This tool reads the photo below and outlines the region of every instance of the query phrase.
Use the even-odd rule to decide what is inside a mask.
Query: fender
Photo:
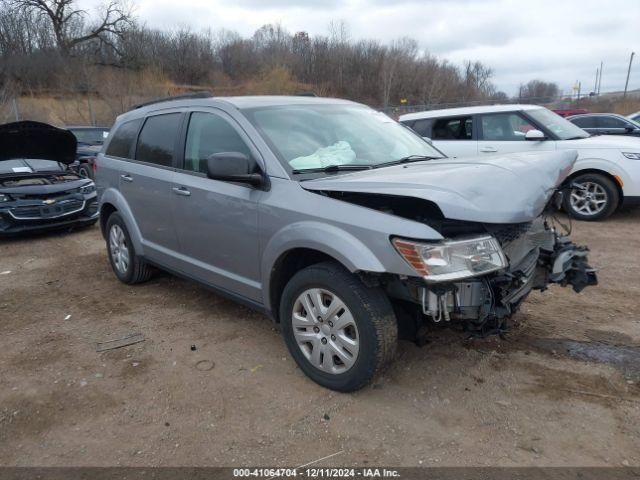
[[[583,158],[585,157],[579,157],[574,166],[571,172],[572,176],[584,170],[600,170],[610,174],[610,175],[619,177],[622,181],[624,185],[628,185],[632,183],[631,175],[618,163],[603,158],[591,157]],[[621,187],[624,191],[624,187]]]
[[[261,271],[263,290],[263,302],[267,309],[271,309],[269,294],[270,290],[271,272],[278,259],[288,251],[298,248],[306,248],[316,250],[326,254],[334,258],[352,272],[360,271],[377,272],[381,273],[386,271],[382,264],[372,251],[363,243],[353,235],[335,226],[313,221],[301,221],[285,227],[272,236],[264,249],[261,264]]]
[[[123,219],[128,231],[135,250],[137,254],[143,256],[144,254],[144,248],[141,241],[141,233],[128,204],[123,195],[116,188],[108,188],[100,195],[100,212],[105,204],[110,204],[114,206]]]

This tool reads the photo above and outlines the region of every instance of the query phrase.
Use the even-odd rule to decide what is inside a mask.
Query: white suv
[[[502,155],[522,151],[574,150],[578,151],[578,159],[567,181],[574,186],[564,200],[564,209],[575,218],[583,220],[600,220],[609,216],[620,206],[640,205],[640,138],[613,136],[593,136],[544,107],[532,105],[498,105],[436,110],[402,115],[399,120],[433,143],[438,148],[451,157],[466,157],[488,155]]]

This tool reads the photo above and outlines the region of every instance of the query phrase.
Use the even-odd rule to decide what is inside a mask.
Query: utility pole
[[[578,82],[577,100],[578,102],[580,101],[581,93],[581,81]]]
[[[603,61],[601,61],[599,76],[597,92],[598,97],[600,95],[601,85],[602,76],[603,68]]]
[[[628,69],[625,86],[624,91],[623,98],[626,98],[631,68],[633,59],[635,55],[635,52],[632,52],[630,56],[629,64]]]
[[[597,68],[596,71],[594,89],[593,91],[594,97],[597,93],[598,83],[599,72],[599,68]]]

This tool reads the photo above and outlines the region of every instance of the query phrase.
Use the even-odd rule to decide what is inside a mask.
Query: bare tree
[[[521,98],[528,99],[533,102],[544,103],[549,103],[558,97],[559,93],[559,88],[557,84],[552,82],[547,82],[535,79],[530,81],[526,84],[520,86],[519,91],[519,95]]]
[[[12,6],[32,12],[48,20],[55,38],[56,44],[63,55],[68,56],[75,47],[98,39],[102,43],[113,45],[110,35],[120,36],[132,23],[132,9],[121,0],[110,0],[103,8],[96,23],[88,24],[89,16],[88,12],[77,7],[77,0],[8,0]]]

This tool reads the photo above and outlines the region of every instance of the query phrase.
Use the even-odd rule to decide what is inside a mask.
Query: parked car
[[[623,116],[615,114],[607,114],[599,113],[597,114],[576,115],[567,117],[567,120],[593,135],[625,135],[640,136],[640,124]]]
[[[609,216],[620,206],[631,206],[640,204],[640,139],[620,136],[592,136],[575,125],[543,107],[531,105],[494,105],[429,111],[402,115],[400,121],[431,140],[435,146],[450,156],[459,157],[499,155],[527,151],[539,152],[561,150],[577,150],[578,158],[564,184],[572,186],[571,193],[564,198],[563,207],[572,217],[582,220],[601,220]]]
[[[93,181],[81,177],[68,169],[68,165],[74,161],[76,149],[76,139],[70,132],[43,123],[25,121],[0,125],[0,237],[36,231],[87,226],[94,224],[98,219],[98,209],[96,189]]]
[[[565,118],[572,115],[585,114],[589,114],[588,110],[584,109],[554,109],[553,112]]]
[[[72,166],[82,177],[94,179],[94,165],[97,154],[101,149],[104,142],[108,136],[110,129],[106,127],[82,126],[68,126],[67,129],[73,133],[77,140],[76,162]]]
[[[449,159],[406,127],[368,107],[347,101],[308,97],[231,97],[170,100],[146,105],[119,116],[103,151],[98,155],[97,182],[100,200],[101,225],[112,269],[119,280],[130,285],[150,279],[152,265],[188,277],[271,316],[279,325],[290,353],[306,375],[323,386],[344,392],[361,388],[395,356],[399,323],[416,327],[429,323],[459,323],[475,336],[503,332],[509,319],[532,289],[544,289],[551,283],[571,285],[577,291],[596,283],[595,272],[587,265],[587,248],[577,246],[551,228],[543,213],[575,161],[575,152],[551,152],[492,158],[483,162]]]
[[[640,112],[636,112],[632,114],[627,116],[627,118],[632,120],[635,122],[640,123]]]

